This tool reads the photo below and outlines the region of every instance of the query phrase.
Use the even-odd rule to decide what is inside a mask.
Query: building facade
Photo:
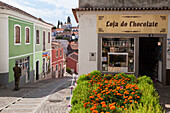
[[[72,71],[72,72],[77,74],[78,72],[78,53],[74,52],[70,54],[69,54],[67,58],[66,59],[67,63],[66,67],[69,67]]]
[[[63,48],[61,44],[54,42],[52,42],[52,76],[55,78],[59,78],[64,76],[65,73],[65,69],[66,71],[64,64],[65,66],[64,62],[65,60],[64,59]]]
[[[13,86],[14,84],[14,75],[13,68],[17,62],[20,68],[21,67],[21,75],[20,85],[24,84],[28,82],[33,82],[38,79],[42,77],[38,76],[43,72],[42,69],[43,52],[49,52],[48,53],[49,59],[51,55],[50,50],[51,41],[48,41],[48,37],[50,40],[50,37],[52,25],[40,20],[37,18],[21,10],[11,6],[2,2],[0,2],[0,7],[1,5],[0,12],[0,39],[2,40],[0,43],[0,52],[3,54],[0,54],[0,85],[6,85]],[[44,30],[46,37],[45,35],[46,43],[45,41],[46,49],[43,51],[43,34],[39,34],[39,44],[36,44],[36,29],[40,29]],[[47,60],[46,60],[45,64],[46,63],[50,60]],[[39,65],[37,62],[35,61],[39,61]],[[36,64],[36,62],[38,64],[38,68]],[[49,70],[50,68],[50,62],[49,64]],[[36,75],[37,71],[39,75]],[[44,73],[46,72],[48,71],[44,71]],[[41,28],[37,27],[40,26]]]
[[[79,25],[79,75],[88,73],[94,70],[98,70],[105,74],[110,73],[114,74],[122,72],[130,74],[135,74],[136,76],[143,75],[151,76],[150,77],[159,81],[164,84],[170,84],[170,77],[169,73],[170,69],[169,38],[170,32],[169,28],[170,24],[170,17],[169,2],[165,1],[159,1],[150,0],[152,1],[144,0],[141,2],[137,0],[133,1],[132,0],[128,1],[120,0],[121,1],[109,0],[103,0],[99,2],[99,0],[79,0],[79,8],[73,9],[73,13]]]

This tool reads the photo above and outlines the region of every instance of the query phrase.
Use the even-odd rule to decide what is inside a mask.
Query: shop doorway
[[[161,57],[161,45],[159,45],[160,38],[156,37],[140,37],[139,40],[139,75],[143,76],[144,75],[148,76],[155,80],[158,79],[159,73],[159,69],[163,66],[159,64],[159,62],[162,58]]]
[[[37,61],[36,64],[36,80],[39,80],[39,61]]]
[[[45,77],[45,58],[43,58],[43,77]]]

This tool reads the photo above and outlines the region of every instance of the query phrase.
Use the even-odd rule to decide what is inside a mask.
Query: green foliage
[[[63,39],[63,37],[61,36],[56,36],[56,39]]]
[[[66,67],[66,72],[70,74],[72,74],[72,72],[70,68],[68,67]]]
[[[134,85],[138,86],[138,90],[136,90],[136,92],[140,92],[139,96],[141,97],[140,100],[137,101],[137,103],[131,103],[135,106],[130,106],[127,104],[125,104],[125,107],[129,109],[126,110],[121,108],[117,108],[114,110],[107,110],[111,113],[116,113],[114,112],[121,113],[162,113],[162,108],[159,104],[159,97],[153,85],[153,82],[150,77],[144,76],[137,78],[133,75],[129,75],[122,73],[114,75],[108,74],[110,75],[102,75],[100,71],[94,71],[86,75],[85,74],[80,76],[77,82],[78,84],[76,88],[74,89],[73,93],[73,97],[71,103],[73,107],[72,108],[70,112],[71,113],[91,113],[90,108],[91,106],[84,107],[84,104],[82,103],[86,103],[89,102],[89,98],[92,94],[95,95],[95,91],[94,93],[95,90],[97,94],[101,92],[100,91],[98,88],[102,85],[99,83],[98,85],[98,80],[109,80],[114,79],[121,80],[125,77],[128,80],[124,82],[126,82],[129,84],[136,84]],[[110,95],[111,96],[107,98],[104,98],[104,95],[101,95],[106,103],[110,103],[109,100],[116,100],[116,98],[114,96]],[[118,103],[122,103],[123,105],[123,98],[119,98],[121,99],[116,101]],[[102,82],[103,86],[101,88],[105,85],[107,85],[107,82]],[[97,106],[96,110],[101,109],[101,108],[97,108],[102,106]],[[117,87],[116,86],[112,86],[113,89]],[[120,90],[120,92],[118,93],[120,93],[124,90]],[[129,90],[130,93],[131,91],[131,89],[127,89]],[[127,87],[122,85],[121,87]]]
[[[77,85],[78,84],[86,80],[88,80],[88,77],[84,74],[82,75],[81,75],[77,81]]]

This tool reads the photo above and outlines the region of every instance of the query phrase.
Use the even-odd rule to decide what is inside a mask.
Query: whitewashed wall
[[[9,64],[8,60],[9,56],[9,50],[8,41],[9,43],[8,38],[8,16],[3,14],[0,14],[0,73],[7,73],[9,69]]]
[[[79,75],[88,73],[94,70],[97,70],[97,59],[96,57],[96,61],[89,61],[89,52],[96,52],[97,55],[97,39],[98,37],[96,31],[97,31],[96,28],[97,24],[96,19],[97,18],[96,15],[86,15],[80,14],[79,17],[79,38],[80,36],[79,41]]]
[[[88,73],[94,70],[97,70],[97,58],[96,59],[96,61],[89,61],[89,52],[96,52],[96,56],[98,55],[98,44],[97,46],[98,42],[97,26],[97,15],[105,14],[112,15],[117,15],[124,14],[129,15],[127,14],[142,15],[147,15],[154,14],[152,15],[159,14],[165,14],[169,15],[168,29],[168,33],[167,37],[170,38],[170,11],[129,11],[131,12],[123,11],[100,11],[78,11],[77,14],[78,19],[79,23],[79,75]],[[170,60],[167,60],[167,69],[170,69]]]
[[[168,31],[167,38],[170,39],[170,13],[168,16]],[[167,53],[167,55],[167,69],[170,69],[170,54],[169,57]],[[168,43],[167,46],[168,48]]]

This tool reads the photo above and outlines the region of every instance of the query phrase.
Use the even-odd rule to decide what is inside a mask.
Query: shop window
[[[60,50],[60,58],[62,55],[62,50]]]
[[[27,27],[25,29],[25,42],[26,44],[30,44],[30,29],[31,28]]]
[[[50,32],[48,32],[48,43],[50,43]]]
[[[17,25],[15,25],[14,31],[14,35],[15,39],[14,37],[15,43],[15,45],[20,45],[21,43],[21,26]]]
[[[102,71],[113,72],[134,72],[134,38],[102,38]]]
[[[56,50],[56,58],[58,58],[58,50]]]
[[[36,44],[40,44],[39,41],[39,30],[36,30]]]

